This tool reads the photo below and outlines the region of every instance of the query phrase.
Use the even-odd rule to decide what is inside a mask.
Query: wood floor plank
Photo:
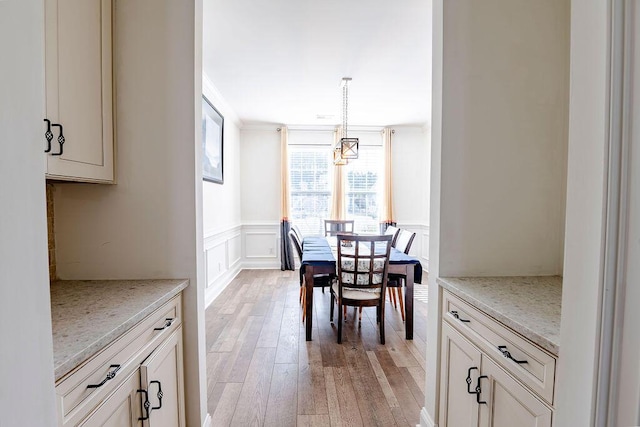
[[[400,367],[399,371],[403,377],[406,384],[413,395],[417,403],[421,404],[421,402],[424,402],[424,384],[425,381],[423,373],[421,383],[423,383],[423,387],[421,388],[414,377],[409,371],[410,368]],[[420,369],[419,367],[414,369]]]
[[[330,425],[329,415],[298,415],[297,420],[297,427],[326,427]]]
[[[236,408],[230,425],[235,426],[263,425],[269,393],[271,379],[275,357],[275,348],[256,348],[244,382],[242,387]]]
[[[345,356],[349,373],[351,378],[357,402],[365,426],[395,426],[395,421],[389,406],[381,403],[386,402],[384,394],[374,374],[365,351],[361,348],[344,348]]]
[[[225,371],[219,381],[226,382],[240,382],[244,381],[246,375],[253,356],[256,345],[262,326],[263,318],[258,316],[249,316],[245,327],[239,336],[235,346],[225,367]]]
[[[365,425],[362,418],[356,397],[354,388],[348,368],[344,367],[333,367],[334,379],[338,403],[339,403],[342,425],[350,427],[355,426],[361,426]]]
[[[407,371],[407,375],[412,384],[412,387],[407,384],[406,379],[400,370],[405,368],[397,367],[394,362],[388,351],[385,350],[374,353],[381,366],[392,390],[397,398],[399,405],[402,409],[404,416],[409,422],[414,424],[419,422],[420,412],[422,406],[424,402],[424,396],[422,395],[420,400],[416,399],[414,392],[420,393],[411,376]]]
[[[238,337],[243,329],[246,325],[247,319],[249,316],[253,307],[253,303],[244,303],[240,311],[228,327],[224,329],[215,343],[211,346],[210,351],[222,352],[226,351],[229,352],[233,350]]]
[[[423,368],[415,367],[411,367],[406,369],[408,370],[408,371],[413,378],[420,390],[424,395],[425,392],[426,378],[425,371]]]
[[[342,415],[341,415],[336,386],[333,372],[334,368],[330,367],[326,367],[324,370],[324,375],[327,399],[330,422],[332,427],[342,427]]]
[[[297,408],[295,404],[297,396],[297,364],[285,364],[275,363],[273,371],[266,413],[264,422],[264,426],[282,427],[291,426],[295,427],[297,418]]]
[[[307,415],[328,414],[328,408],[326,390],[324,376],[324,371],[322,365],[322,357],[319,344],[313,341],[309,342],[305,341],[305,336],[301,333],[300,338],[298,382],[298,414]]]
[[[282,324],[282,318],[284,311],[284,301],[272,301],[265,317],[265,321],[259,338],[257,343],[257,347],[277,347],[281,324]]]
[[[375,352],[371,351],[367,351],[366,353],[372,366],[373,370],[380,385],[384,394],[388,404],[391,408],[400,407],[398,401],[380,364],[375,354]]]
[[[291,307],[285,307],[282,319],[279,335],[276,356],[276,363],[298,363],[298,347],[300,326],[298,317],[300,310],[299,306]]]
[[[210,412],[212,415],[212,421],[211,425],[216,426],[221,426],[230,425],[233,415],[234,415],[243,384],[241,383],[221,383],[224,387],[222,394],[216,407],[214,412]]]

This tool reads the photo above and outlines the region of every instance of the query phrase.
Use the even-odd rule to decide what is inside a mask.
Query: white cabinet
[[[149,413],[145,415],[145,425],[152,427],[179,427],[185,425],[183,372],[182,349],[181,330],[178,330],[170,337],[147,358],[140,367],[141,389],[147,391],[143,393],[148,397],[150,404]]]
[[[439,425],[443,427],[502,427],[513,426],[550,427],[552,423],[555,359],[550,355],[480,311],[470,306],[444,290],[441,345],[440,412]]]
[[[45,42],[46,114],[43,134],[50,129],[50,145],[43,137],[43,146],[46,150],[47,178],[63,180],[94,182],[114,182],[113,84],[112,79],[112,0],[45,0]],[[65,137],[62,145],[59,140],[60,135]]]
[[[103,349],[58,381],[56,388],[58,415],[58,426],[63,427],[78,426],[89,427],[98,426],[185,427],[183,358],[182,347],[181,299],[178,295],[152,313]]]
[[[139,372],[135,371],[127,377],[111,396],[100,405],[96,411],[79,424],[83,427],[99,426],[110,427],[132,427],[139,426],[141,415],[140,409],[139,382]]]

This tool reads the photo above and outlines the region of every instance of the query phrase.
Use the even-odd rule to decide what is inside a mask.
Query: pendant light
[[[333,149],[334,165],[346,165],[349,159],[358,159],[358,154],[359,138],[349,138],[347,125],[348,117],[348,86],[352,79],[349,77],[343,77],[341,83],[343,95],[343,106],[342,117],[343,121],[342,132],[342,137]]]

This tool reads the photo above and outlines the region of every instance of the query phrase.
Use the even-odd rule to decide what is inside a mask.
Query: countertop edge
[[[71,357],[61,364],[54,367],[54,375],[56,383],[65,376],[71,372],[132,328],[155,310],[170,300],[177,295],[189,285],[189,279],[184,279],[172,289],[149,304],[136,314],[128,319],[117,327],[90,344],[84,349]]]
[[[479,300],[475,297],[468,294],[451,283],[447,282],[446,278],[436,278],[438,285],[451,292],[476,308],[484,312],[498,321],[526,338],[555,356],[558,357],[559,353],[559,345],[552,342],[548,339],[532,330],[528,327],[505,315]]]

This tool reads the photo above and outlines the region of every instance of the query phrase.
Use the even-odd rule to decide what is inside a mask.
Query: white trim
[[[437,424],[432,420],[430,415],[425,407],[422,407],[420,414],[420,426],[423,427],[437,427]]]
[[[628,162],[630,146],[629,124],[631,84],[630,80],[632,43],[631,22],[630,4],[627,0],[609,0],[610,33],[609,37],[608,104],[608,139],[605,224],[604,263],[602,282],[598,345],[598,371],[595,398],[595,425],[617,425],[617,386],[621,365],[620,354],[622,342],[622,328],[624,315],[625,271],[627,224],[626,216],[629,196],[628,188],[629,166]]]
[[[236,263],[235,267],[229,269],[224,273],[218,276],[219,277],[215,281],[222,284],[216,287],[210,286],[205,291],[205,309],[221,294],[236,277],[240,273],[242,264],[240,263]]]
[[[279,241],[279,237],[277,232],[265,231],[253,231],[249,232],[245,232],[244,237],[245,249],[246,245],[247,236],[256,236],[258,235],[273,236],[276,243],[275,247]],[[247,255],[245,250],[245,259],[269,259],[278,258],[278,252],[274,246],[274,250],[273,254],[251,255]]]
[[[210,414],[208,412],[203,423],[203,427],[212,427],[212,418]]]
[[[203,72],[202,75],[202,92],[210,102],[217,105],[216,109],[224,111],[223,118],[230,120],[240,129],[243,127],[243,122],[232,107],[226,100],[221,93],[213,83],[211,79]]]

